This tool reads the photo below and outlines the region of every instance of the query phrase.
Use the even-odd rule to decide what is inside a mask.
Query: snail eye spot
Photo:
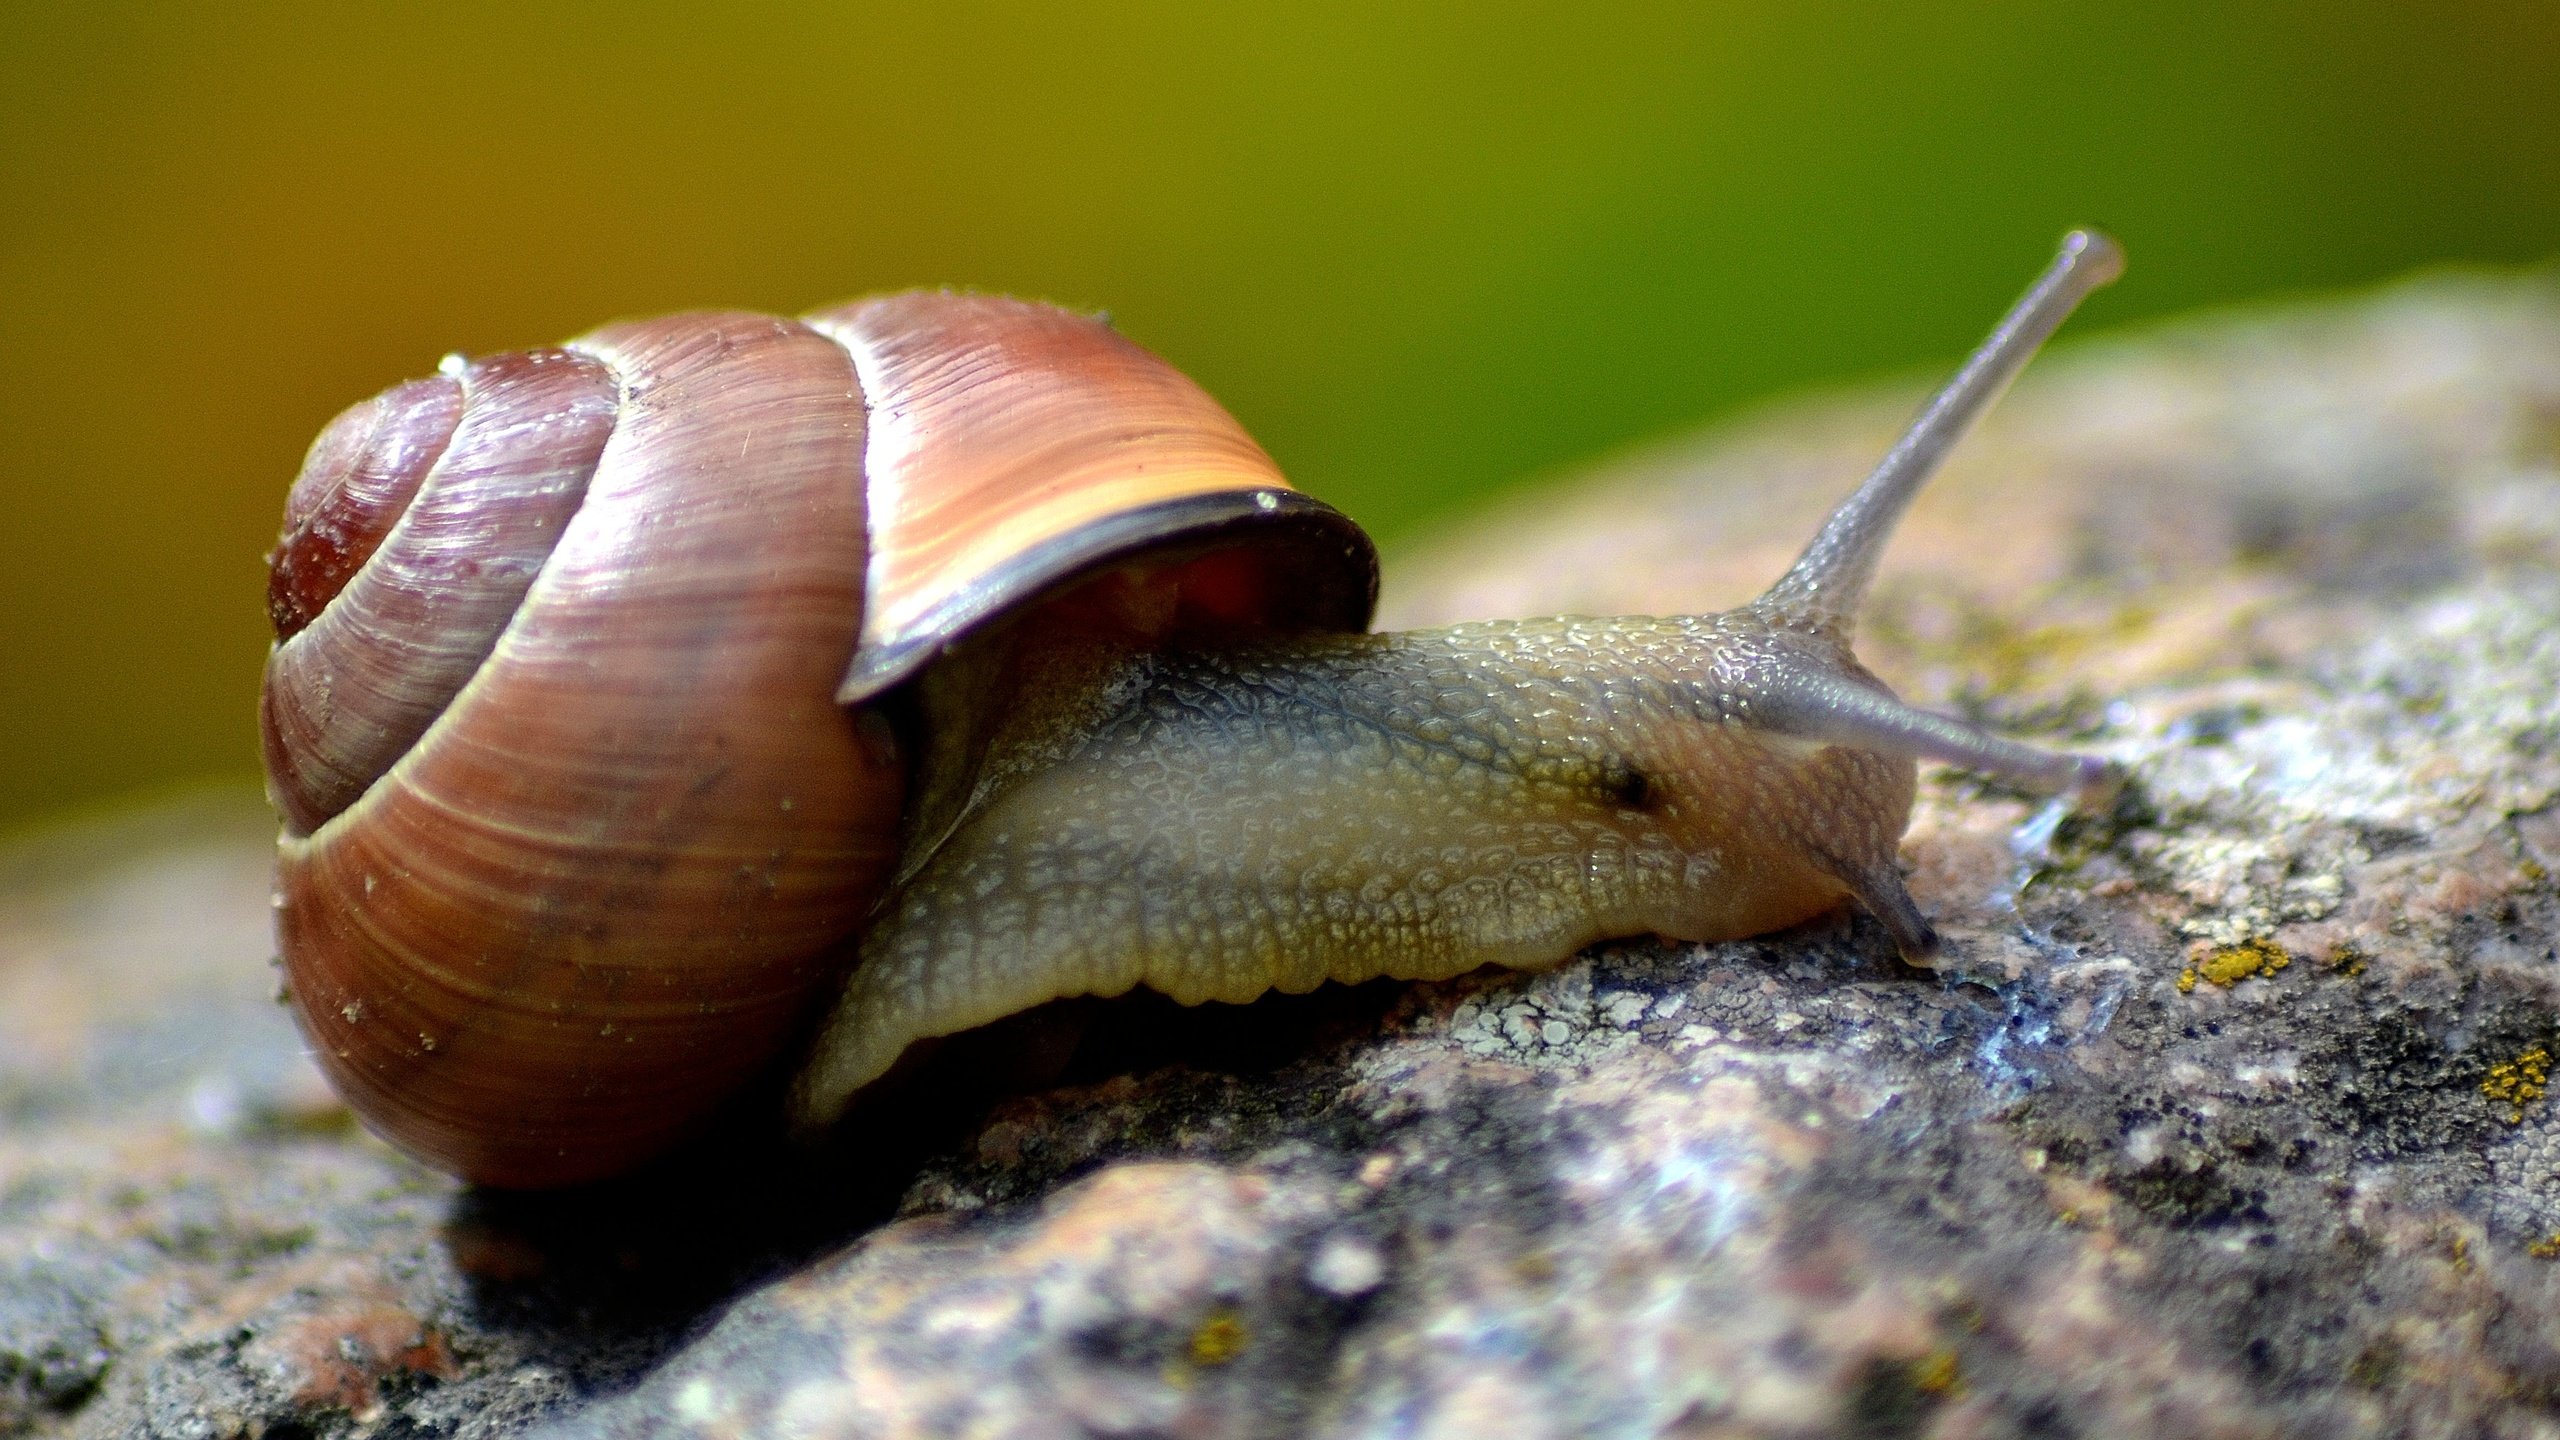
[[[1643,811],[1651,809],[1657,797],[1655,784],[1645,772],[1617,760],[1611,760],[1604,765],[1599,778],[1599,790],[1608,802],[1617,808]]]

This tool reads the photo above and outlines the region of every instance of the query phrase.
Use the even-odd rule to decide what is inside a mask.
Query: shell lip
[[[886,643],[865,643],[856,653],[836,696],[841,704],[863,704],[914,676],[949,644],[997,613],[1170,540],[1186,550],[1206,551],[1246,540],[1293,550],[1309,582],[1282,599],[1275,619],[1292,628],[1356,632],[1368,629],[1377,603],[1380,568],[1374,542],[1341,511],[1300,492],[1275,486],[1189,495],[1123,511],[1035,544],[1004,567],[952,593]]]

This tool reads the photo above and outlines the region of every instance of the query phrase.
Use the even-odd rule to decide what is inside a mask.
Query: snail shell
[[[1105,566],[1136,574],[1146,599],[1111,612],[1144,639],[1216,628],[1252,634],[1364,628],[1376,588],[1374,551],[1340,514],[1289,489],[1263,451],[1194,383],[1098,322],[1045,306],[977,295],[911,292],[790,319],[739,313],[686,314],[604,328],[563,346],[458,362],[348,410],[319,436],[290,494],[268,594],[276,636],[261,707],[270,790],[280,812],[279,936],[289,996],[326,1072],[368,1125],[437,1165],[484,1184],[549,1185],[612,1174],[675,1142],[790,1049],[842,969],[899,848],[916,741],[866,707],[997,616],[1024,627],[1088,623],[1092,608],[1049,601]]]

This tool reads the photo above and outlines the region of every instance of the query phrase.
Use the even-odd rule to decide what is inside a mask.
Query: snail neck
[[[956,639],[888,704],[910,758],[909,794],[897,876],[901,884],[926,863],[965,820],[1027,777],[1066,758],[1148,684],[1165,652],[1311,637],[1363,617],[1288,577],[1308,573],[1300,559],[1280,567],[1267,549],[1216,536],[1203,543],[1157,549],[1084,574]]]
[[[902,705],[911,756],[910,794],[896,875],[899,885],[926,864],[964,820],[1024,779],[1065,757],[1144,684],[1152,668],[1144,638],[1116,626],[1073,623],[1035,611],[1010,624],[992,625],[957,642],[904,692]]]

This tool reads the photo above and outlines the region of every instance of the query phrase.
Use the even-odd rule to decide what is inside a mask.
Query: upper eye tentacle
[[[1770,618],[1831,634],[1846,644],[1883,548],[1905,508],[1949,452],[2084,298],[2121,275],[2124,254],[2113,239],[2095,230],[2074,230],[2065,237],[2055,258],[1947,384],[1939,390],[1858,489],[1836,509],[1788,572],[1755,603]]]

